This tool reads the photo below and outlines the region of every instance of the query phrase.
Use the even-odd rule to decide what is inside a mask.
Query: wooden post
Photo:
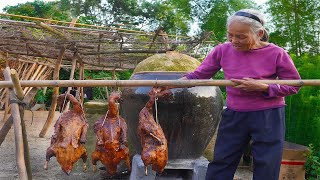
[[[53,90],[52,101],[48,116],[44,126],[41,131],[39,135],[39,137],[43,138],[44,137],[46,133],[49,128],[50,124],[51,124],[54,117],[55,111],[57,104],[57,97],[59,94],[59,87],[54,87]],[[60,68],[64,53],[66,49],[66,47],[62,47],[60,51],[59,56],[58,56],[54,71],[53,78],[54,80],[58,80],[59,78],[59,74]]]
[[[20,116],[19,105],[16,103],[11,103],[12,113],[13,122],[14,126],[15,141],[16,151],[16,160],[19,173],[19,179],[26,180],[28,180],[28,175],[25,162],[24,153],[24,147],[22,131],[21,124],[21,120]],[[4,73],[5,79],[11,81],[10,72],[10,70],[8,66],[4,71]],[[15,99],[15,95],[13,91],[13,90],[10,89],[10,99],[13,100]]]
[[[31,168],[30,159],[29,149],[27,135],[25,123],[23,117],[24,119],[24,107],[23,105],[19,105],[20,116],[21,120],[22,133],[24,150],[24,155],[26,166],[28,177],[29,180],[32,180],[32,172]],[[11,69],[11,77],[14,87],[17,97],[21,102],[24,98],[24,94],[19,80],[18,74],[15,69]]]
[[[72,62],[72,66],[69,78],[69,80],[73,80],[74,79],[74,75],[76,67],[77,59],[76,61],[76,56],[73,56]],[[70,102],[69,100],[67,104],[66,104],[64,109],[63,112],[66,112],[69,108]],[[68,87],[67,92],[65,93],[70,93],[70,92],[72,88],[73,87]]]
[[[84,64],[81,60],[80,65],[80,80],[84,80]],[[80,87],[80,104],[82,105],[84,101],[84,87]]]

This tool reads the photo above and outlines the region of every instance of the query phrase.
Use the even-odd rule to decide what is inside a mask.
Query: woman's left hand
[[[269,92],[268,91],[268,84],[262,83],[259,82],[254,79],[250,78],[245,78],[241,79],[229,79],[233,82],[237,84],[232,87],[235,88],[250,92],[253,91]]]

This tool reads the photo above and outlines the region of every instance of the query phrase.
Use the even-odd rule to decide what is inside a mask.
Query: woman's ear
[[[265,34],[264,30],[259,30],[258,35],[260,38],[261,40],[264,36],[264,32]]]

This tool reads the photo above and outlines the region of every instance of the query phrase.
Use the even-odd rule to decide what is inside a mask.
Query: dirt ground
[[[49,130],[44,138],[39,138],[39,134],[44,124],[47,117],[48,112],[44,111],[37,111],[33,113],[33,119],[31,111],[25,111],[25,119],[28,136],[29,145],[33,179],[36,180],[60,180],[64,179],[67,180],[96,179],[100,179],[99,169],[96,173],[93,173],[92,168],[90,156],[92,151],[94,150],[95,136],[94,138],[93,132],[89,132],[89,135],[87,139],[87,150],[89,157],[87,163],[88,170],[85,172],[82,171],[82,162],[83,161],[79,160],[75,167],[70,176],[68,176],[61,170],[59,165],[54,157],[50,161],[48,166],[49,170],[44,170],[43,167],[45,160],[46,149],[50,144],[50,138],[53,132],[53,122]],[[5,140],[0,147],[0,180],[13,180],[18,179],[17,169],[15,155],[14,136],[12,127]],[[250,180],[253,174],[247,169],[239,168],[236,174],[243,180]],[[101,115],[94,114],[96,115],[87,115],[90,127],[92,127],[93,124]],[[3,112],[0,111],[0,126],[1,128],[4,122],[2,122]],[[54,122],[58,118],[59,114],[57,111]],[[98,167],[102,165],[99,163]],[[93,131],[90,128],[89,131]]]

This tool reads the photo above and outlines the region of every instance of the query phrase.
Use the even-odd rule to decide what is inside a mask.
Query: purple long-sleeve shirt
[[[240,79],[244,78],[263,79],[300,79],[300,75],[295,67],[291,58],[283,49],[271,43],[264,47],[257,49],[246,51],[239,51],[233,48],[232,43],[225,43],[217,46],[211,51],[200,66],[193,72],[189,73],[185,76],[189,79],[209,79],[222,68],[224,72],[225,79]],[[236,111],[240,111],[244,112],[249,111],[254,111],[285,106],[284,96],[295,94],[299,91],[299,87],[274,84],[269,84],[268,93],[255,91],[253,92],[249,92],[239,89],[231,87],[226,87],[227,95],[226,104],[228,108]]]

